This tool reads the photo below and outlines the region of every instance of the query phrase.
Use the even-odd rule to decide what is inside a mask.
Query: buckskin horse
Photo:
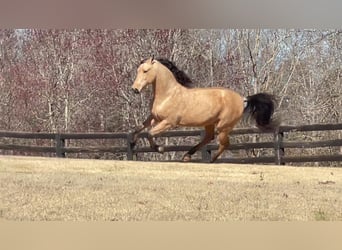
[[[137,74],[132,87],[135,93],[139,94],[147,85],[152,85],[153,89],[153,100],[151,109],[151,113],[141,126],[136,128],[133,134],[132,146],[134,146],[138,138],[138,134],[146,128],[150,128],[148,135],[148,139],[151,147],[157,151],[162,153],[165,149],[154,142],[153,137],[167,130],[178,126],[197,127],[204,127],[206,133],[202,141],[190,149],[183,157],[182,161],[190,161],[192,156],[195,152],[215,138],[215,130],[216,130],[219,146],[218,150],[211,160],[211,163],[215,161],[229,145],[229,134],[245,113],[249,113],[256,122],[257,127],[262,130],[273,130],[277,125],[272,118],[275,106],[275,101],[272,95],[265,93],[259,93],[251,96],[243,97],[236,92],[227,88],[190,88],[191,81],[184,72],[180,70],[168,59],[152,57],[141,62],[137,70]]]

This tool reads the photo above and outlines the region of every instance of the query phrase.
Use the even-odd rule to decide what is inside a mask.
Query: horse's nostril
[[[133,88],[133,90],[135,94],[139,94],[139,90],[137,88]]]

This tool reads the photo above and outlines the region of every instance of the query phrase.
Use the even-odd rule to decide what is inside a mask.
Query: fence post
[[[128,133],[127,136],[127,160],[136,160],[136,154],[134,154],[134,150],[133,149],[134,145],[132,144],[133,138],[133,133]]]
[[[56,134],[55,136],[56,146],[56,156],[61,158],[65,158],[65,153],[63,149],[64,149],[65,145],[65,140],[63,137],[62,139],[60,134]]]
[[[201,160],[202,162],[206,162],[207,163],[211,161],[211,152],[212,151],[208,150],[207,144],[203,146],[201,150],[201,155],[202,159]],[[206,133],[205,130],[202,130],[200,134],[201,138],[201,140],[204,138]]]
[[[285,165],[283,158],[285,154],[284,148],[283,146],[283,142],[284,132],[281,132],[278,127],[274,134],[274,138],[275,160],[275,164],[280,165]]]

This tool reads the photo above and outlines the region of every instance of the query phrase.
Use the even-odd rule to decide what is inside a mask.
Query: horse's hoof
[[[185,155],[184,156],[182,160],[184,161],[182,162],[190,162],[191,160],[191,156],[187,154]]]
[[[156,147],[158,152],[160,153],[164,153],[164,149],[165,150],[163,146],[158,146]]]
[[[163,146],[155,145],[150,148],[154,149],[156,152],[163,153],[164,153],[164,147]]]
[[[216,157],[215,159],[211,159],[209,163],[214,163],[216,161]]]

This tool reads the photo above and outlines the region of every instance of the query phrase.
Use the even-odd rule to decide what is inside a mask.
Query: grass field
[[[0,156],[0,219],[10,220],[45,221],[177,221],[297,221],[342,220],[342,168],[326,168],[221,164],[170,163],[90,160]]]

